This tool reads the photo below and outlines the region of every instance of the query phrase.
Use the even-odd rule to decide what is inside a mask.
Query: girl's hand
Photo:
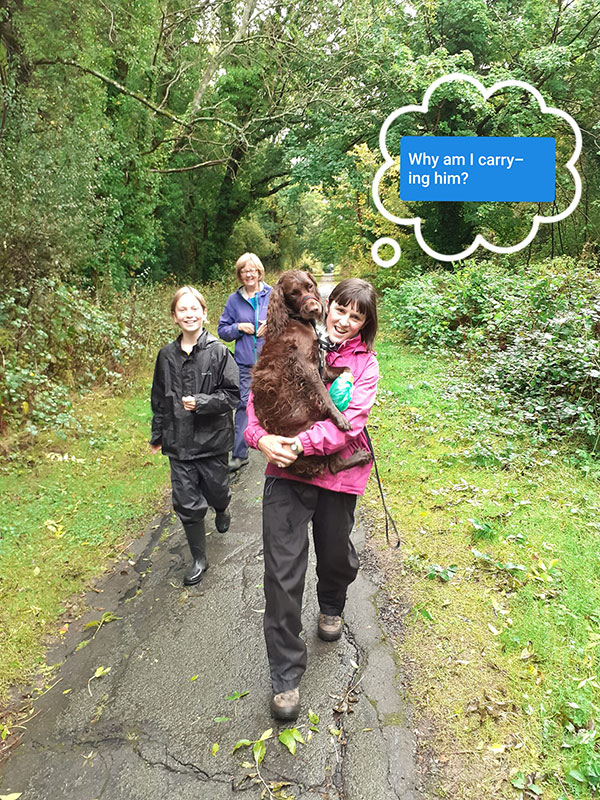
[[[196,400],[194,396],[186,396],[182,397],[182,401],[184,409],[191,411],[195,410],[196,406]]]
[[[254,325],[248,322],[238,323],[238,329],[243,333],[251,335],[254,334],[255,330]]]
[[[261,322],[258,329],[257,333],[257,337],[264,337],[267,329],[267,325],[266,322]]]
[[[280,468],[285,468],[290,466],[297,458],[297,454],[293,453],[290,448],[291,444],[296,441],[296,437],[286,437],[270,434],[266,434],[260,438],[257,444],[258,449],[264,454],[268,462],[273,464]]]
[[[156,443],[158,444],[151,444],[150,446],[152,454],[154,455],[158,454],[161,450],[161,443]]]

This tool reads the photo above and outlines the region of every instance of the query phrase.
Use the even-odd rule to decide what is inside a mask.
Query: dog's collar
[[[312,299],[317,300],[320,302],[321,306],[323,306],[323,302],[320,296],[317,295],[313,293],[308,293],[304,295],[300,299],[299,303],[300,307],[301,307],[303,303],[307,298],[311,298]]]

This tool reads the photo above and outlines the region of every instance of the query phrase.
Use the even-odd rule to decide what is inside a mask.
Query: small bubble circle
[[[383,268],[389,268],[395,265],[399,260],[401,253],[401,249],[398,243],[390,237],[382,237],[373,243],[371,250],[371,255],[374,262],[379,266]],[[388,245],[391,246],[394,252],[390,259],[382,259],[378,254],[379,248],[384,245]]]

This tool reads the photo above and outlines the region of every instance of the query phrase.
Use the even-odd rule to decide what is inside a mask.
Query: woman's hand
[[[252,335],[255,331],[254,324],[247,322],[242,322],[237,325],[239,331],[246,334]]]
[[[161,450],[161,443],[156,443],[158,444],[151,444],[150,446],[152,454],[154,455],[158,454]]]
[[[264,337],[267,329],[267,323],[265,322],[261,322],[258,329],[257,333],[257,337]]]
[[[194,396],[186,396],[182,398],[183,406],[185,410],[194,411],[196,407],[196,400]]]
[[[280,468],[284,468],[288,467],[299,457],[290,449],[290,445],[296,441],[296,437],[286,437],[270,434],[266,434],[258,440],[257,447],[265,456],[268,462],[273,464]]]

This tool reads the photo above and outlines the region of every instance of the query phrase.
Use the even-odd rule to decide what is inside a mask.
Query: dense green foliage
[[[312,0],[301,7],[265,5],[256,0],[190,6],[181,0],[126,2],[82,6],[71,0],[0,0],[0,268],[8,283],[28,285],[39,276],[75,277],[96,288],[173,274],[201,280],[219,275],[246,244],[255,246],[271,268],[298,263],[304,252],[326,263],[368,259],[370,243],[383,232],[413,239],[375,215],[369,199],[370,181],[380,158],[376,141],[382,121],[395,107],[420,102],[431,81],[457,69],[478,77],[487,85],[507,77],[527,81],[541,90],[548,103],[571,113],[583,129],[584,147],[579,166],[585,185],[579,209],[566,221],[543,227],[532,248],[543,255],[572,254],[598,238],[599,163],[597,141],[600,22],[594,0],[529,0],[523,4],[507,0],[424,0],[398,5],[363,0],[344,8],[332,0]],[[454,86],[441,91],[428,114],[404,116],[389,134],[395,154],[400,133],[483,135],[554,133],[562,164],[573,144],[570,132],[541,118],[520,91],[485,102],[473,90],[465,92]],[[467,245],[477,230],[510,244],[527,230],[533,207],[477,203],[403,208],[407,215],[423,213],[427,237],[444,252]],[[539,212],[548,214],[566,207],[573,185],[559,170],[557,203]],[[429,262],[410,242],[408,259]],[[395,181],[387,203],[399,210]]]
[[[180,0],[78,4],[71,0],[0,0],[0,350],[5,370],[0,391],[2,423],[26,421],[32,431],[41,424],[68,423],[67,390],[120,372],[131,332],[125,320],[131,297],[114,295],[167,277],[198,282],[231,274],[234,260],[244,249],[258,252],[269,269],[336,264],[351,272],[371,273],[379,285],[398,286],[404,277],[433,266],[408,229],[389,223],[377,212],[370,197],[370,183],[381,160],[377,138],[383,121],[397,106],[420,102],[432,80],[459,69],[488,84],[511,77],[536,85],[548,103],[573,114],[584,134],[580,165],[584,191],[578,209],[563,222],[543,226],[526,252],[512,259],[525,276],[530,262],[549,256],[579,256],[584,247],[590,268],[596,268],[600,194],[600,166],[596,134],[600,77],[600,16],[594,0],[493,0],[419,0],[411,4],[364,0],[343,7],[334,0],[312,0],[299,6],[273,6],[252,0],[191,6]],[[574,187],[561,167],[573,146],[570,130],[543,116],[520,90],[484,101],[473,88],[452,85],[438,91],[428,113],[405,115],[392,127],[388,140],[394,154],[402,133],[482,135],[555,134],[559,157],[557,202],[538,209],[529,204],[402,204],[393,175],[382,188],[386,206],[394,213],[423,215],[425,239],[443,252],[455,252],[480,232],[502,244],[512,244],[527,233],[533,211],[548,215],[566,207]],[[380,235],[394,236],[403,247],[400,262],[390,270],[374,270],[369,247]],[[595,429],[586,383],[581,405],[566,386],[561,414],[591,435]],[[497,384],[518,372],[510,361],[541,352],[535,341],[521,342],[519,354],[513,347],[497,348]],[[552,372],[580,354],[560,352],[549,368]],[[592,344],[578,370],[589,377]]]
[[[102,306],[93,300],[89,293],[51,278],[37,280],[34,290],[17,288],[0,299],[0,346],[3,352],[4,368],[0,376],[0,433],[23,421],[26,432],[35,436],[39,430],[53,429],[65,431],[78,429],[69,392],[75,390],[84,391],[93,386],[108,384],[118,388],[125,370],[143,358],[148,359],[148,348],[155,348],[165,340],[170,321],[166,312],[168,302],[164,288],[140,286],[137,291],[107,298]]]
[[[89,291],[75,288],[52,278],[37,280],[34,289],[18,288],[0,299],[0,348],[3,352],[4,368],[0,375],[0,434],[20,428],[31,437],[42,431],[52,430],[63,436],[85,432],[78,423],[72,397],[102,387],[109,387],[114,394],[141,368],[150,365],[158,348],[174,338],[175,330],[169,312],[173,289],[171,285],[141,284],[126,292],[113,293],[102,298],[102,302],[93,299]],[[202,287],[209,311],[209,328],[214,332],[228,286],[220,283]]]
[[[468,264],[452,274],[431,272],[405,281],[399,289],[387,289],[386,299],[393,326],[403,331],[407,340],[428,349],[447,348],[458,350],[473,361],[481,386],[498,409],[514,409],[525,419],[540,427],[540,432],[557,434],[576,431],[584,435],[592,449],[597,449],[600,436],[600,297],[597,274],[566,257],[514,270],[495,264]]]

